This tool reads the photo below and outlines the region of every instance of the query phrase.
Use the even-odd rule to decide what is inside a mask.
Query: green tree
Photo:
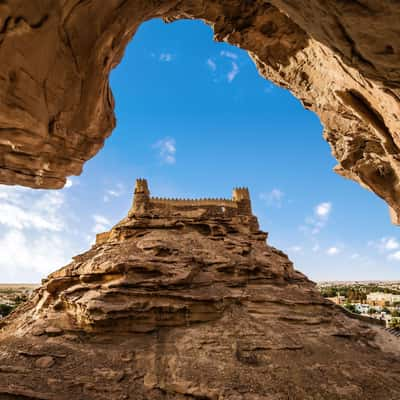
[[[400,319],[398,318],[392,318],[390,322],[389,321],[389,326],[392,328],[399,329],[400,331]]]
[[[400,317],[400,311],[396,310],[392,311],[392,317]]]
[[[353,313],[360,314],[360,313],[357,309],[356,311],[355,305],[350,303],[346,303],[344,306],[347,310]]]
[[[0,304],[0,314],[4,317],[11,313],[15,307],[5,304]]]

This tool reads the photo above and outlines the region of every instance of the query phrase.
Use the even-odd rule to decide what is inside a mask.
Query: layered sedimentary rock
[[[216,40],[225,41],[247,50],[263,76],[290,90],[305,106],[318,114],[325,128],[324,133],[338,162],[336,171],[370,189],[387,202],[391,209],[394,222],[398,222],[400,206],[399,172],[400,92],[400,4],[395,1],[359,0],[355,1],[285,0],[212,0],[115,0],[111,1],[55,0],[5,0],[0,3],[0,157],[0,182],[42,188],[59,188],[64,185],[66,176],[80,173],[84,162],[96,154],[115,126],[114,103],[108,80],[109,72],[121,59],[126,45],[142,22],[154,18],[162,17],[167,21],[185,18],[202,19],[213,27]]]
[[[32,299],[4,321],[0,337],[0,399],[102,399],[301,400],[352,400],[399,399],[400,341],[378,328],[350,318],[338,307],[321,297],[312,282],[295,270],[285,254],[265,243],[267,235],[259,230],[257,220],[252,214],[248,190],[235,189],[233,199],[174,200],[151,198],[145,181],[141,180],[137,184],[134,203],[127,217],[108,232],[98,235],[96,244],[87,252],[74,258],[73,262],[48,277]]]

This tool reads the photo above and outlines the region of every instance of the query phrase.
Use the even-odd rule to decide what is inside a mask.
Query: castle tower
[[[131,213],[140,214],[145,213],[148,207],[150,199],[150,192],[148,188],[147,179],[137,179],[135,186],[133,203]]]
[[[232,200],[238,204],[238,210],[240,215],[252,215],[251,202],[250,196],[248,188],[242,187],[240,188],[234,188],[233,191]]]

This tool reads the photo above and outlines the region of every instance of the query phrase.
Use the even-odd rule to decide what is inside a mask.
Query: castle
[[[196,199],[174,199],[154,197],[151,196],[146,179],[136,179],[133,202],[132,206],[128,214],[128,219],[135,220],[151,219],[183,221],[196,221],[195,224],[201,221],[216,221],[217,224],[224,220],[226,224],[240,225],[242,232],[257,233],[265,239],[267,235],[259,231],[259,227],[257,219],[252,213],[250,194],[248,188],[233,188],[232,199],[222,198],[218,199],[214,198]],[[113,227],[111,231],[100,233],[96,235],[96,244],[101,244],[107,241],[112,235]],[[122,220],[124,225],[127,220]]]
[[[233,189],[232,199],[227,199],[223,198],[219,199],[174,199],[151,197],[146,179],[137,179],[135,187],[133,204],[129,214],[138,216],[147,214],[170,213],[175,213],[193,211],[200,208],[204,210],[209,216],[218,217],[252,216],[251,202],[248,188],[237,188]]]

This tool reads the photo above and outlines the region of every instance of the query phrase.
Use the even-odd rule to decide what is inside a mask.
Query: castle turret
[[[237,203],[238,207],[239,214],[242,215],[252,215],[251,203],[250,196],[248,188],[243,187],[241,188],[234,188],[233,191],[232,200]]]
[[[146,212],[147,210],[150,199],[150,192],[148,188],[147,179],[137,179],[135,186],[133,203],[131,213],[142,214]]]

